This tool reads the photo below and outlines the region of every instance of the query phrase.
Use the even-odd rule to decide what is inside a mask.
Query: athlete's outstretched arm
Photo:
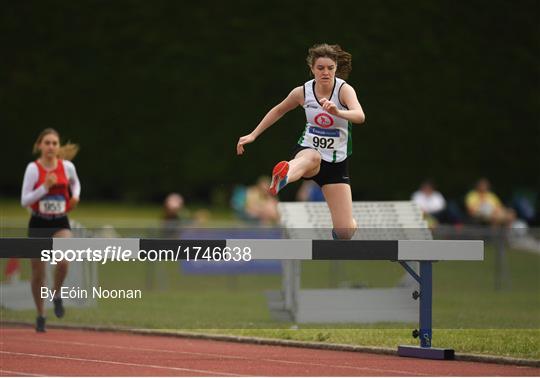
[[[340,92],[340,100],[343,104],[347,106],[348,110],[339,110],[335,104],[331,101],[325,98],[321,99],[321,103],[324,110],[331,114],[345,119],[354,123],[360,124],[365,121],[365,115],[361,106],[357,98],[356,92],[353,87],[348,84],[344,84]]]
[[[303,87],[300,86],[293,89],[287,97],[280,103],[271,109],[265,116],[254,130],[250,134],[240,137],[237,146],[237,154],[240,155],[244,153],[244,145],[252,142],[269,127],[281,118],[286,113],[300,105],[303,105],[304,98],[303,91]]]

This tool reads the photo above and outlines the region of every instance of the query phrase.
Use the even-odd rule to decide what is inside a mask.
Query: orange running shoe
[[[272,180],[269,189],[269,193],[275,197],[279,191],[287,184],[288,176],[287,176],[289,169],[289,163],[286,161],[280,161],[273,169],[272,176]]]

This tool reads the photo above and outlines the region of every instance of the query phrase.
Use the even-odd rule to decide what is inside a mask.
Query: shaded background
[[[294,110],[270,129],[240,158],[234,154],[238,137],[251,131],[269,109],[287,95],[289,91],[310,78],[304,59],[309,46],[321,42],[338,43],[353,54],[353,73],[348,81],[356,90],[367,116],[366,124],[354,128],[352,166],[354,200],[381,200],[406,199],[424,177],[432,177],[446,196],[462,197],[480,175],[491,178],[496,192],[507,198],[515,188],[540,189],[540,98],[539,45],[540,3],[536,1],[370,1],[346,2],[288,2],[278,3],[243,1],[230,3],[164,1],[160,2],[134,1],[30,1],[5,3],[0,14],[0,120],[5,161],[0,186],[2,197],[17,197],[35,137],[44,127],[57,127],[63,138],[81,144],[81,150],[75,161],[84,188],[83,198],[125,201],[159,201],[166,192],[179,191],[192,200],[221,204],[235,184],[251,184],[261,173],[269,174],[274,163],[288,156],[305,123],[302,109]],[[293,190],[284,191],[284,199],[293,197]]]

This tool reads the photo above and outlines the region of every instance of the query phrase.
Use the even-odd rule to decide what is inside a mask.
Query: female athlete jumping
[[[261,134],[285,114],[298,106],[304,106],[307,122],[290,161],[281,161],[274,167],[269,192],[275,195],[287,184],[303,178],[312,179],[320,185],[331,213],[335,238],[344,239],[351,238],[356,228],[356,223],[352,214],[352,198],[348,168],[348,158],[352,151],[351,130],[352,123],[360,124],[364,122],[365,116],[354,89],[344,81],[351,70],[351,55],[343,50],[338,45],[318,44],[309,49],[307,61],[314,78],[301,86],[294,88],[282,102],[270,110],[255,129],[250,134],[240,137],[237,146],[237,155],[243,154],[245,145],[253,142]]]
[[[69,160],[73,158],[78,150],[78,146],[73,144],[60,146],[60,138],[58,132],[53,129],[49,128],[41,132],[34,145],[34,153],[39,154],[39,158],[27,166],[24,177],[21,198],[22,207],[31,207],[32,214],[29,223],[29,237],[55,238],[66,237],[72,237],[67,212],[75,207],[79,201],[81,186],[73,163]],[[45,263],[38,259],[31,259],[32,275],[31,288],[38,315],[36,321],[36,331],[45,333],[45,317],[43,301],[41,297],[41,289],[44,285],[45,277]],[[56,267],[54,277],[54,291],[59,293],[67,273],[68,266],[67,261],[60,261]],[[53,298],[55,315],[60,318],[65,314],[62,300],[58,294]]]

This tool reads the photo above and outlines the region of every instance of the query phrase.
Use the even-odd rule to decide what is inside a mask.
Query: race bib
[[[55,215],[64,214],[66,211],[66,202],[64,196],[47,196],[39,201],[39,213],[47,215]]]
[[[328,129],[311,126],[308,129],[308,135],[311,142],[312,146],[316,148],[327,149],[331,150],[336,149],[338,144],[340,133],[338,129]]]

